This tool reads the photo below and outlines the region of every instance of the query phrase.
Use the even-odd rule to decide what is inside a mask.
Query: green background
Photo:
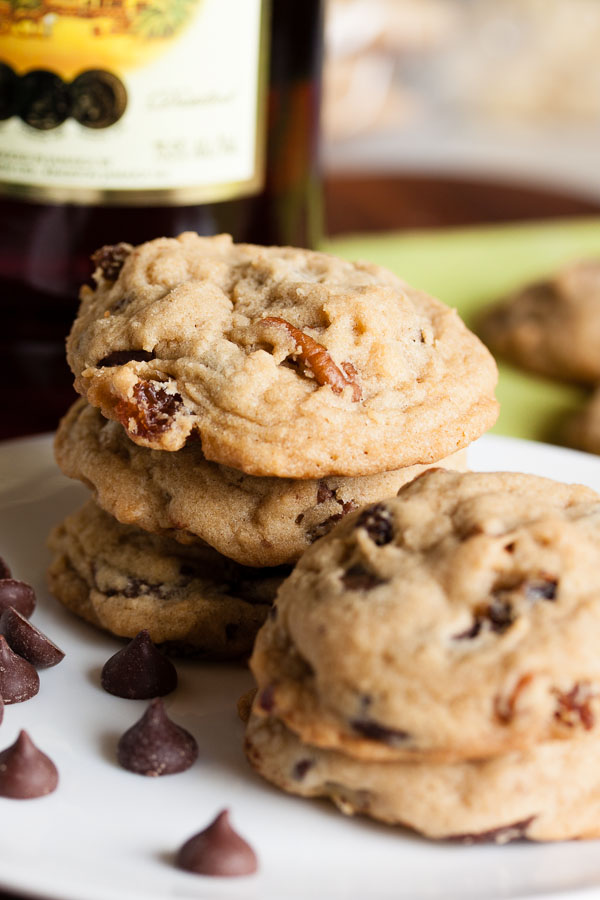
[[[552,273],[561,265],[585,256],[600,256],[600,222],[596,219],[579,220],[430,231],[361,235],[326,240],[322,249],[349,259],[365,259],[388,267],[411,284],[432,294],[456,309],[471,328],[478,312],[486,305],[529,280]],[[527,374],[501,362],[497,395],[502,410],[493,432],[536,440],[559,442],[561,425],[570,412],[580,407],[588,394],[583,388],[551,381]]]

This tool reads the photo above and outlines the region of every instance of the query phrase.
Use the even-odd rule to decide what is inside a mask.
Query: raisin
[[[341,576],[341,580],[344,586],[349,590],[358,590],[367,591],[387,582],[366,569],[361,564],[357,564],[348,569],[345,574]]]
[[[335,499],[335,492],[327,485],[325,481],[321,480],[318,485],[317,496],[317,504],[321,504],[325,502],[330,499]]]
[[[366,738],[383,743],[393,747],[404,744],[411,736],[407,731],[396,729],[392,729],[373,720],[364,718],[351,720],[350,724],[354,731]]]
[[[527,830],[536,817],[532,816],[528,818],[520,821],[483,832],[477,833],[468,833],[449,836],[446,840],[459,843],[469,844],[491,842],[502,844],[513,841],[527,838]]]
[[[127,244],[123,243],[119,243],[114,245],[105,245],[92,254],[91,259],[95,266],[100,268],[105,279],[111,281],[115,281],[118,277],[124,263],[131,251],[131,247]]]
[[[310,759],[306,758],[298,761],[294,766],[292,772],[292,776],[295,780],[300,781],[304,778],[307,773],[314,765],[314,761]]]
[[[382,503],[378,503],[364,510],[362,514],[358,517],[356,524],[356,528],[364,528],[373,542],[378,546],[382,546],[390,543],[393,539],[393,524],[391,514],[388,508]]]
[[[268,713],[272,712],[275,706],[275,694],[273,685],[269,685],[260,692],[258,699],[258,704],[262,710]]]
[[[557,708],[554,714],[555,719],[570,728],[580,724],[587,730],[594,728],[595,720],[590,704],[595,695],[590,692],[589,685],[578,682],[569,692],[562,693],[557,690],[553,691],[557,697]]]
[[[171,426],[173,418],[182,405],[182,398],[178,393],[170,394],[156,382],[140,381],[133,388],[134,400],[120,400],[115,407],[115,411],[119,420],[128,431],[133,431],[138,436],[144,438],[150,438],[164,432]],[[135,423],[135,427],[131,430],[130,425],[131,418]]]
[[[98,367],[110,367],[124,365],[130,362],[145,362],[155,359],[155,353],[142,350],[117,350],[112,352],[102,359],[95,365]]]

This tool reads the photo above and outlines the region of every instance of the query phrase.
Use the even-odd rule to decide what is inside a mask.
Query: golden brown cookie
[[[424,474],[401,490],[399,496],[367,507],[349,516],[305,554],[280,589],[273,614],[259,632],[250,664],[259,686],[256,712],[278,717],[307,743],[339,750],[368,761],[398,759],[458,760],[486,757],[552,739],[576,740],[600,729],[600,566],[600,496],[588,488],[515,473],[459,473],[438,469]]]
[[[75,403],[60,424],[55,443],[56,460],[65,475],[79,479],[94,490],[98,504],[121,522],[136,525],[148,531],[167,534],[186,543],[204,541],[218,551],[244,565],[269,566],[294,563],[311,544],[326,533],[348,513],[366,503],[396,494],[400,487],[422,472],[424,467],[416,466],[381,474],[354,478],[332,477],[315,480],[298,480],[251,476],[205,459],[199,442],[192,442],[174,453],[153,450],[133,444],[120,424],[104,418],[99,411],[81,399]],[[466,467],[466,449],[436,464],[458,469]]]
[[[291,248],[234,245],[226,234],[209,239],[187,232],[176,239],[160,238],[135,248],[118,244],[114,261],[108,247],[95,274],[96,289],[83,288],[81,307],[66,344],[77,390],[108,417],[122,423],[133,441],[143,446],[170,451],[181,449],[192,436],[199,437],[205,458],[254,475],[314,479],[333,475],[358,476],[434,462],[468,445],[494,423],[498,409],[493,393],[497,376],[495,364],[487,350],[452,311],[434,299],[409,287],[387,270],[365,263],[352,263],[321,253]]]
[[[149,534],[137,528],[120,524],[91,501],[55,528],[48,539],[53,556],[48,575],[50,590],[57,599],[78,616],[120,637],[132,637],[145,628],[154,643],[165,645],[171,652],[211,658],[232,658],[246,655],[250,650],[257,630],[266,618],[278,586],[290,569],[254,569],[240,566],[209,548],[200,546],[187,547],[168,538]]]

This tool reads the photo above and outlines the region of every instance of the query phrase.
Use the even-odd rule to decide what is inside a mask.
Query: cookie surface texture
[[[92,487],[99,505],[123,523],[136,525],[148,531],[167,534],[187,543],[203,541],[243,565],[274,566],[295,562],[306,549],[351,511],[367,503],[396,494],[401,487],[422,472],[424,467],[417,466],[371,476],[301,480],[248,476],[241,472],[206,460],[196,440],[175,453],[149,450],[132,442],[120,424],[104,418],[99,411],[82,400],[77,401],[60,424],[55,443],[57,461],[64,473]],[[459,469],[465,468],[467,450],[463,450],[436,464]]]
[[[258,634],[251,663],[259,688],[256,710],[279,718],[308,744],[339,749],[364,760],[408,759],[453,760],[482,758],[552,739],[577,740],[600,728],[600,660],[595,648],[600,637],[600,497],[588,488],[515,473],[458,473],[438,469],[426,473],[401,490],[399,496],[352,513],[337,528],[307,551],[281,588],[273,614]]]
[[[536,842],[600,837],[600,781],[597,764],[598,736],[588,736],[579,742],[557,741],[544,742],[520,753],[512,753],[485,760],[450,764],[359,761],[338,751],[318,749],[304,744],[277,719],[252,716],[246,731],[245,752],[251,764],[259,774],[285,791],[307,797],[328,797],[345,813],[367,815],[390,824],[403,825],[434,839],[449,839],[463,843],[506,842],[525,838]]]
[[[162,238],[128,250],[118,272],[109,265],[96,269],[96,289],[83,288],[81,308],[66,346],[77,390],[106,415],[126,426],[130,439],[143,446],[172,451],[182,448],[192,435],[199,437],[205,458],[253,475],[299,478],[366,475],[439,460],[463,448],[492,425],[497,416],[495,364],[487,350],[450,309],[425,294],[415,291],[387,270],[365,263],[350,263],[325,254],[298,249],[235,244],[225,235],[209,239],[188,232],[175,239]]]
[[[172,652],[216,659],[242,656],[250,651],[256,632],[265,619],[279,584],[289,569],[250,569],[236,564],[207,547],[188,547],[164,537],[151,535],[131,526],[121,525],[90,500],[82,509],[70,516],[50,533],[49,544],[53,557],[48,574],[50,590],[56,598],[74,613],[95,625],[120,637],[133,638],[141,629],[148,629],[152,642],[164,645]]]
[[[600,359],[597,349],[600,343],[600,260],[587,260],[565,267],[552,278],[531,284],[514,293],[484,314],[478,332],[493,352],[526,369],[553,378],[595,383],[600,381]]]

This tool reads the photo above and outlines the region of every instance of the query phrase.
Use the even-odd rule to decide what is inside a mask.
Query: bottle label
[[[267,0],[12,0],[3,16],[0,34],[0,189],[2,193],[37,201],[132,205],[186,205],[246,196],[261,191],[264,179],[264,149],[267,64]]]

